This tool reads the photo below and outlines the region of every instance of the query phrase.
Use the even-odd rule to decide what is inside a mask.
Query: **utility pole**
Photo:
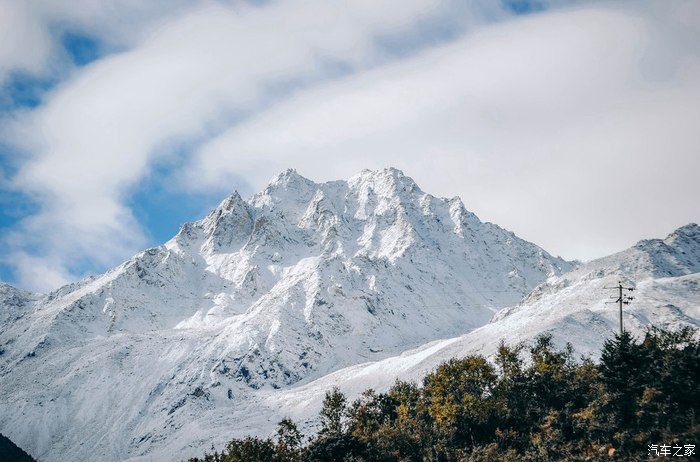
[[[626,287],[622,285],[621,281],[618,281],[618,285],[613,287],[604,287],[604,289],[614,289],[618,291],[617,299],[612,302],[605,302],[608,303],[619,303],[620,336],[624,333],[623,325],[623,305],[628,305],[635,298],[624,293],[624,291],[634,291],[634,288],[630,287]],[[614,296],[610,298],[616,298]]]

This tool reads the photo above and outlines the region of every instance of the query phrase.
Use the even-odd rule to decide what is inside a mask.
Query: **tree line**
[[[575,357],[572,347],[556,348],[550,335],[539,336],[530,346],[501,344],[492,362],[479,355],[446,361],[423,379],[422,385],[398,381],[384,394],[369,389],[351,403],[337,388],[327,392],[319,415],[320,427],[315,435],[305,439],[292,420],[281,420],[275,438],[247,437],[233,440],[220,452],[215,451],[188,462],[250,462],[355,461],[359,462],[420,461],[567,461],[654,460],[661,446],[669,448],[670,454],[691,461],[700,430],[697,420],[699,411],[700,345],[694,329],[686,328],[672,332],[652,328],[639,340],[625,332],[605,342],[599,361]]]

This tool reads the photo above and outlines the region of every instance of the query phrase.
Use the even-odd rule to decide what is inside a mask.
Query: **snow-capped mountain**
[[[482,222],[457,199],[443,199],[426,194],[410,179],[394,168],[377,171],[364,171],[348,180],[317,184],[289,170],[274,178],[264,191],[245,201],[235,192],[201,221],[188,223],[166,244],[143,252],[110,271],[43,295],[25,293],[4,285],[0,289],[0,431],[42,460],[156,460],[192,454],[228,439],[232,428],[241,433],[261,433],[277,420],[280,410],[267,415],[258,409],[261,399],[281,389],[296,388],[344,367],[385,359],[437,339],[453,337],[486,324],[497,309],[517,303],[536,286],[554,279],[575,266],[493,224]]]
[[[337,384],[352,397],[368,387],[385,390],[396,379],[417,380],[445,359],[476,352],[490,354],[501,339],[515,344],[549,331],[560,344],[570,340],[580,354],[595,354],[618,327],[617,307],[606,303],[614,293],[606,288],[619,282],[636,287],[634,302],[625,308],[625,327],[639,335],[648,324],[669,327],[700,324],[700,226],[687,225],[663,239],[644,240],[628,250],[580,266],[564,261],[496,226],[479,221],[458,199],[440,199],[425,193],[400,171],[365,171],[348,180],[317,184],[289,170],[274,178],[264,191],[245,201],[235,192],[201,221],[186,224],[167,244],[143,252],[107,273],[61,288],[49,295],[31,294],[0,283],[0,431],[41,460],[171,460],[199,454],[213,445],[221,446],[233,436],[270,434],[279,419],[289,415],[309,427],[326,389]]]

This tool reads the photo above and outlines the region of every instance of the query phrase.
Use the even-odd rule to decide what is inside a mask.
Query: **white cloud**
[[[700,218],[698,173],[700,144],[695,125],[700,118],[700,63],[696,38],[700,23],[687,19],[698,11],[688,2],[675,6],[689,10],[682,13],[654,2],[636,10],[605,6],[546,14],[502,24],[403,62],[307,92],[227,132],[206,144],[185,171],[193,190],[231,184],[229,174],[243,175],[258,186],[275,170],[291,165],[317,180],[344,177],[364,167],[399,166],[429,191],[463,197],[469,209],[569,258],[591,258],[624,248],[642,237],[661,236],[678,226]]]
[[[146,33],[168,18],[179,13],[184,9],[197,4],[199,0],[192,2],[185,0],[161,0],[144,2],[140,0],[64,0],[60,1],[28,0],[0,0],[0,85],[6,80],[11,72],[17,71],[37,76],[55,78],[57,73],[65,73],[62,69],[70,66],[60,42],[61,34],[67,30],[84,33],[100,40],[108,48],[126,47],[140,41]]]
[[[0,85],[9,70],[19,70],[27,72],[35,72],[39,71],[48,57],[51,44],[50,37],[37,17],[32,15],[27,3],[8,0],[0,0]]]

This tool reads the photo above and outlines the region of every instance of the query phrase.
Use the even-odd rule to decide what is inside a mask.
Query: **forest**
[[[663,460],[670,457],[676,460],[696,460],[695,447],[700,431],[697,420],[700,409],[700,345],[694,329],[686,328],[674,332],[651,328],[639,339],[624,331],[604,343],[599,360],[576,356],[571,346],[557,349],[550,335],[540,336],[530,345],[508,345],[502,342],[493,358],[474,355],[445,362],[424,378],[421,384],[397,381],[387,392],[379,393],[369,389],[351,403],[337,388],[327,391],[320,413],[318,431],[307,438],[289,418],[279,422],[276,436],[267,438],[251,437],[234,439],[219,451],[215,450],[189,462],[388,461],[610,461]]]

